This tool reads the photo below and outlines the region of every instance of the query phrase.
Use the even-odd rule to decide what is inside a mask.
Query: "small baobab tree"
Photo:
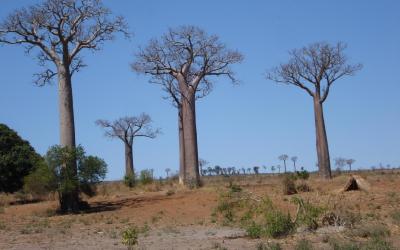
[[[203,176],[203,171],[202,171],[204,167],[208,165],[209,163],[208,161],[201,158],[199,158],[199,166],[200,172]]]
[[[275,166],[271,166],[271,171],[274,175],[274,173],[276,169],[276,167]]]
[[[286,167],[286,161],[288,160],[289,156],[285,154],[281,155],[277,158],[282,161],[283,161],[284,167],[284,172],[285,174],[287,170]]]
[[[335,161],[335,166],[336,166],[338,170],[342,170],[343,168],[346,164],[346,159],[341,157],[336,157],[334,161]]]
[[[133,146],[134,138],[140,137],[144,137],[153,139],[160,133],[160,129],[153,129],[151,125],[152,121],[151,117],[143,112],[140,116],[127,117],[123,117],[116,120],[112,122],[105,120],[97,120],[96,123],[99,126],[105,129],[105,136],[112,138],[118,138],[123,141],[125,149],[125,176],[129,177],[133,177],[135,176],[133,160]]]
[[[166,177],[169,178],[169,174],[171,170],[170,168],[166,168],[165,170],[166,174]]]
[[[195,104],[197,98],[205,96],[211,91],[213,84],[213,77],[220,76],[226,76],[235,83],[237,81],[231,68],[231,65],[242,61],[242,55],[236,51],[227,49],[225,45],[220,42],[218,37],[213,35],[209,35],[200,28],[192,26],[183,26],[176,29],[171,29],[163,36],[159,39],[155,39],[151,40],[145,49],[141,49],[137,56],[136,61],[132,64],[132,68],[137,72],[147,74],[151,76],[150,82],[160,84],[162,87],[173,100],[178,108],[179,118],[179,123],[182,127],[180,134],[183,146],[180,150],[183,162],[180,175],[183,183],[198,186],[199,184],[199,174]]]
[[[293,156],[292,155],[291,160],[293,163],[294,172],[296,172],[296,163],[298,159],[298,157],[297,156]]]
[[[354,159],[348,159],[347,158],[346,163],[349,167],[349,171],[353,170],[352,169],[352,166],[356,160]]]
[[[105,41],[113,40],[115,33],[121,32],[127,35],[125,20],[121,17],[112,18],[110,10],[104,7],[100,0],[47,0],[42,3],[14,11],[0,24],[0,44],[23,45],[28,54],[36,50],[38,51],[36,58],[41,66],[45,68],[43,72],[35,74],[35,83],[40,87],[52,82],[54,78],[58,77],[58,90],[60,121],[60,146],[74,150],[76,146],[75,141],[75,131],[72,86],[72,76],[85,66],[81,53],[85,50],[98,51]],[[61,197],[62,211],[75,211],[79,209],[79,199],[78,186],[67,190]],[[73,158],[70,164],[66,164],[64,168],[71,168],[70,171],[75,178],[77,174],[77,164]]]
[[[324,42],[319,42],[300,49],[291,50],[289,62],[281,65],[267,72],[266,78],[273,81],[298,87],[306,91],[313,99],[316,133],[316,142],[319,170],[321,178],[331,179],[331,170],[327,136],[326,131],[323,110],[323,104],[326,100],[330,91],[332,84],[337,80],[345,76],[350,76],[362,68],[362,64],[356,64],[352,65],[347,63],[347,59],[344,53],[346,45],[340,42],[335,45],[331,45]]]
[[[276,168],[278,168],[278,172],[280,175],[281,171],[281,165],[277,165]]]

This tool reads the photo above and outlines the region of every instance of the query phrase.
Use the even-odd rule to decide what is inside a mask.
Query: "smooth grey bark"
[[[196,121],[195,104],[195,98],[194,94],[190,94],[186,99],[185,97],[182,104],[183,124],[183,131],[184,151],[185,173],[185,184],[190,187],[197,187],[200,185],[200,181],[198,156],[197,135]]]
[[[329,151],[328,144],[326,129],[325,124],[323,112],[323,106],[320,100],[318,93],[316,93],[313,100],[314,104],[315,125],[316,129],[316,144],[318,159],[319,174],[325,179],[331,179],[331,171]]]
[[[69,70],[69,66],[64,66],[65,64],[58,66],[58,83],[59,103],[60,125],[60,142],[62,147],[67,147],[71,149],[75,149],[76,145],[75,140],[75,126],[74,122],[73,101],[72,84]],[[61,193],[60,202],[60,207],[62,211],[79,211],[79,186],[75,186],[73,189],[66,192]],[[77,179],[77,168],[76,161],[73,161],[67,165],[71,168],[69,170],[65,169],[63,171],[71,171],[72,178]],[[63,168],[67,168],[66,164]]]
[[[134,174],[133,156],[133,152],[132,145],[131,146],[128,142],[124,142],[125,148],[125,176],[134,176],[135,172]]]
[[[184,139],[183,122],[183,118],[182,109],[180,108],[178,108],[178,122],[179,146],[179,184],[184,185],[185,179],[186,179],[185,162]]]

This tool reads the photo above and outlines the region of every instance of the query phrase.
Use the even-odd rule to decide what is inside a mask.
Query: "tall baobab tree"
[[[287,170],[286,165],[286,161],[288,160],[289,156],[285,154],[281,155],[277,158],[282,161],[283,161],[284,165],[284,172],[285,174]]]
[[[197,27],[191,26],[183,26],[176,29],[171,29],[159,39],[155,39],[151,40],[146,48],[140,50],[135,61],[132,65],[133,70],[137,72],[147,74],[151,76],[150,82],[160,84],[167,93],[177,104],[180,122],[182,126],[183,152],[183,162],[180,175],[183,179],[183,184],[199,186],[199,172],[197,138],[195,102],[197,98],[205,96],[212,90],[213,84],[213,77],[218,76],[227,76],[233,83],[237,82],[232,69],[231,65],[242,61],[243,57],[239,52],[227,49],[225,45],[220,42],[218,37],[214,35],[209,35],[204,31]]]
[[[288,63],[279,66],[267,72],[266,78],[277,82],[296,86],[306,91],[313,99],[316,133],[316,144],[318,160],[319,172],[322,178],[331,179],[331,171],[328,144],[323,111],[323,104],[326,100],[329,94],[330,88],[335,81],[345,76],[350,76],[362,68],[362,64],[348,64],[344,52],[346,45],[340,42],[335,45],[331,45],[324,42],[319,42],[300,49],[295,49],[290,52],[290,58]]]
[[[293,161],[294,172],[296,172],[296,163],[298,159],[298,157],[296,156],[292,156],[291,159],[292,163]]]
[[[353,170],[352,169],[352,164],[354,164],[355,160],[353,159],[348,159],[347,158],[346,163],[349,167],[349,171]]]
[[[38,51],[36,58],[41,66],[45,68],[43,72],[35,74],[35,83],[40,86],[48,84],[56,77],[58,78],[58,86],[60,121],[60,144],[64,147],[75,148],[75,131],[73,105],[72,82],[72,76],[86,65],[83,63],[82,51],[87,50],[95,51],[100,49],[105,41],[114,40],[115,33],[122,32],[127,36],[125,20],[121,17],[112,18],[110,10],[104,7],[100,0],[47,0],[42,3],[14,11],[0,24],[0,44],[20,45],[24,46],[27,53]],[[78,186],[63,193],[61,199],[61,211],[75,211],[79,209],[79,199]],[[76,162],[74,161],[64,167],[70,169],[73,176],[77,175]]]
[[[144,137],[153,139],[160,133],[160,129],[153,129],[151,125],[152,121],[150,116],[144,113],[139,116],[135,117],[123,117],[116,120],[112,122],[105,120],[97,120],[96,124],[105,129],[105,136],[112,138],[118,138],[124,142],[125,152],[125,176],[135,176],[133,158],[133,146],[134,138],[139,137]]]
[[[335,167],[336,166],[338,170],[342,170],[343,168],[346,164],[346,159],[341,157],[338,157],[334,159],[335,163]]]

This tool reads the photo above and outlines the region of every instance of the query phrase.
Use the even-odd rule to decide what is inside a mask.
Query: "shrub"
[[[44,163],[40,165],[31,173],[25,178],[24,190],[30,194],[40,196],[50,192],[58,192],[60,201],[61,203],[61,197],[70,193],[78,188],[82,192],[92,196],[95,192],[94,185],[104,179],[107,171],[107,166],[103,159],[92,156],[85,156],[85,152],[82,146],[79,146],[73,149],[56,145],[51,147],[46,154]],[[70,165],[76,161],[77,170],[77,174],[74,173]]]
[[[295,185],[295,182],[293,176],[295,175],[290,175],[288,174],[284,176],[282,182],[283,194],[285,195],[289,195],[296,194],[297,192]]]
[[[136,182],[135,181],[135,175],[133,174],[127,174],[129,175],[125,175],[124,178],[124,184],[129,187],[131,188],[135,186]]]
[[[310,230],[314,230],[318,228],[318,222],[317,224],[318,217],[322,214],[323,210],[322,208],[313,205],[309,202],[304,202],[302,198],[298,197],[292,197],[292,202],[298,206],[297,215],[296,219],[295,220],[296,224],[303,225],[304,225]]]
[[[28,141],[23,140],[16,132],[4,124],[0,124],[0,192],[5,192],[12,193],[20,190],[23,186],[23,181],[25,176],[35,169],[35,167],[43,161],[39,154],[37,154]]]
[[[249,237],[254,239],[259,238],[263,235],[263,229],[261,225],[257,224],[253,221],[250,226],[248,226],[246,230],[247,234]]]
[[[133,245],[134,246],[138,243],[138,239],[139,231],[137,227],[134,226],[127,229],[122,232],[122,243],[128,247],[128,249],[133,249]]]
[[[307,180],[308,179],[310,175],[308,171],[303,168],[302,167],[301,171],[297,171],[296,174],[299,179]]]
[[[139,182],[143,185],[145,185],[153,182],[154,181],[153,179],[153,175],[151,170],[145,169],[146,170],[141,170],[140,173],[139,178]]]
[[[271,211],[266,213],[265,218],[265,233],[266,235],[274,238],[288,235],[294,229],[294,225],[292,221],[289,213],[285,214],[278,210],[275,209]]]
[[[295,250],[312,250],[314,249],[310,241],[309,241],[305,239],[301,239],[295,246]]]

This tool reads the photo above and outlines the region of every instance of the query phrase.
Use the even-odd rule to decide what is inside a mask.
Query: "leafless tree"
[[[346,164],[346,159],[341,157],[336,157],[334,161],[335,161],[335,166],[336,166],[338,170],[342,170],[343,168]]]
[[[139,137],[144,137],[153,139],[160,133],[160,129],[153,129],[151,125],[152,121],[150,116],[144,113],[139,116],[135,117],[123,117],[116,120],[112,122],[105,120],[97,120],[96,123],[99,126],[105,129],[105,136],[112,138],[118,138],[124,142],[125,152],[125,176],[134,176],[133,151],[133,146],[134,138]]]
[[[199,185],[199,174],[196,121],[195,103],[196,99],[205,96],[212,90],[213,84],[212,78],[216,76],[227,76],[233,83],[237,82],[232,69],[231,65],[242,61],[243,57],[239,52],[227,49],[225,45],[220,42],[218,37],[213,35],[209,35],[198,27],[190,26],[183,26],[176,29],[171,29],[159,39],[155,39],[151,40],[146,48],[139,50],[136,61],[131,65],[134,71],[151,75],[150,82],[160,84],[177,107],[179,111],[179,125],[183,128],[179,130],[180,132],[180,142],[181,162],[180,175],[184,184]]]
[[[50,83],[54,77],[58,78],[59,107],[60,117],[60,146],[75,148],[75,132],[73,106],[72,81],[73,74],[79,71],[85,66],[81,52],[85,50],[98,51],[104,42],[113,39],[115,33],[120,32],[127,34],[125,20],[121,17],[110,18],[111,14],[110,10],[104,7],[100,0],[47,0],[43,3],[13,11],[0,25],[0,44],[20,45],[24,46],[27,53],[38,50],[37,59],[40,66],[44,66],[44,71],[35,75],[35,83],[40,86]],[[62,211],[79,210],[79,199],[78,188],[63,194],[61,205]],[[73,174],[77,173],[76,164],[71,164]]]
[[[282,161],[283,161],[284,165],[284,172],[285,174],[287,170],[286,167],[286,161],[288,160],[289,156],[285,154],[281,155],[277,158]]]
[[[204,167],[210,163],[206,160],[201,158],[200,157],[198,162],[199,162],[200,173],[204,173],[202,172],[203,168]]]
[[[172,170],[170,168],[166,168],[165,170],[166,172],[167,178],[169,178],[169,172]]]
[[[296,171],[296,163],[298,159],[298,157],[296,156],[292,156],[291,159],[293,163],[294,171],[295,173]]]
[[[352,169],[352,164],[354,164],[355,160],[356,159],[348,159],[347,158],[346,163],[349,167],[349,171],[353,170]]]
[[[316,142],[319,167],[319,172],[322,177],[326,179],[331,178],[331,172],[329,152],[323,110],[323,104],[326,100],[329,94],[330,88],[335,81],[345,76],[350,76],[362,68],[362,64],[356,64],[352,65],[347,63],[347,59],[344,53],[346,45],[340,42],[335,45],[331,45],[324,42],[319,42],[300,49],[295,49],[290,52],[290,59],[288,63],[279,66],[267,72],[266,78],[277,82],[296,86],[304,90],[313,98],[316,130]]]

